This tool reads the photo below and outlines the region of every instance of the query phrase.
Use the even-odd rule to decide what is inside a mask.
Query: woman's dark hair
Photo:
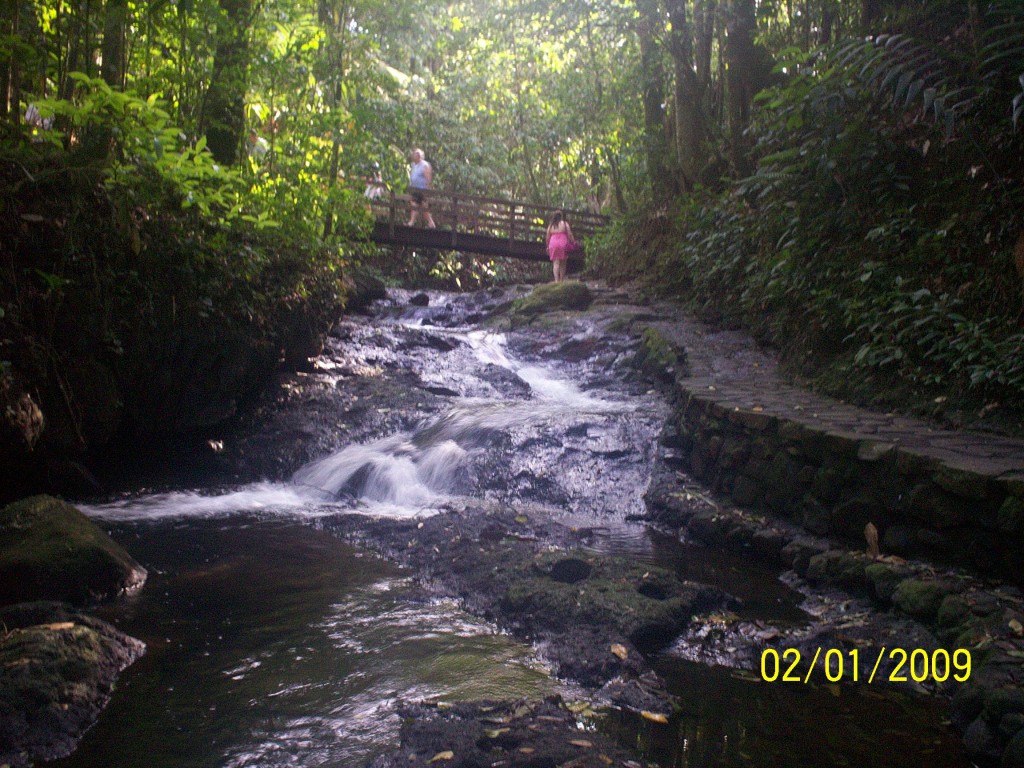
[[[560,211],[555,211],[553,215],[551,220],[550,225],[554,225],[557,224],[563,220],[563,212],[559,210]]]

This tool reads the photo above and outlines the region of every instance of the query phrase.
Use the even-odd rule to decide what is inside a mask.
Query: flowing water
[[[408,574],[330,534],[320,523],[340,513],[413,518],[483,501],[543,506],[568,523],[595,526],[594,549],[671,565],[687,578],[713,583],[743,599],[747,618],[794,624],[807,621],[795,594],[768,569],[647,531],[624,518],[641,512],[653,445],[668,408],[652,395],[628,396],[614,388],[582,390],[560,369],[516,360],[499,334],[428,327],[422,317],[401,319],[391,329],[396,338],[407,332],[439,334],[455,352],[422,354],[420,377],[453,393],[451,408],[413,428],[349,445],[301,468],[288,482],[251,484],[215,492],[185,491],[135,496],[85,508],[150,571],[141,593],[104,609],[101,616],[148,644],[147,655],[123,674],[107,711],[76,753],[55,765],[72,767],[362,766],[397,742],[399,700],[512,699],[558,693],[572,699],[586,694],[552,678],[534,651],[448,601],[416,602],[407,597]],[[665,653],[656,664],[685,705],[668,729],[629,716],[610,717],[604,726],[663,765],[907,765],[884,743],[896,733],[912,754],[927,755],[932,766],[965,766],[954,736],[942,722],[942,701],[846,688],[782,690],[727,669],[692,664]],[[826,739],[820,724],[823,713],[830,722]]]

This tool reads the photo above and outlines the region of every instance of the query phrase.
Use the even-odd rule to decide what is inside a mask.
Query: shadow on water
[[[859,768],[905,768],[910,765],[933,768],[965,768],[970,765],[956,736],[944,721],[947,701],[863,685],[816,685],[765,683],[751,675],[720,667],[709,667],[664,656],[655,665],[673,692],[681,696],[681,710],[665,726],[628,713],[614,713],[603,720],[601,728],[665,768],[738,768],[855,766]]]
[[[405,599],[403,575],[395,568],[303,523],[235,518],[138,524],[112,532],[150,571],[149,581],[141,594],[106,609],[101,616],[148,643],[148,653],[122,676],[109,708],[72,757],[52,764],[61,768],[122,768],[363,765],[397,738],[396,699],[537,697],[559,690],[530,651],[449,603],[416,603]]]

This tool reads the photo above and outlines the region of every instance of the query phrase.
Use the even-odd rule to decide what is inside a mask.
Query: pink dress
[[[567,247],[569,243],[569,237],[567,232],[562,231],[553,233],[548,240],[547,248],[550,261],[566,260],[568,256],[567,251]]]

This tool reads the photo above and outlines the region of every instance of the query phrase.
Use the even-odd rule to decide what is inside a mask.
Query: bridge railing
[[[562,209],[502,199],[433,190],[424,190],[425,202],[438,229],[482,235],[512,241],[543,242],[547,225],[556,211],[562,210],[576,237],[581,238],[592,234],[607,223],[608,217],[588,212]],[[410,196],[389,191],[387,195],[372,201],[371,206],[379,221],[384,220],[392,231],[395,226],[405,226],[410,220],[412,202]]]

